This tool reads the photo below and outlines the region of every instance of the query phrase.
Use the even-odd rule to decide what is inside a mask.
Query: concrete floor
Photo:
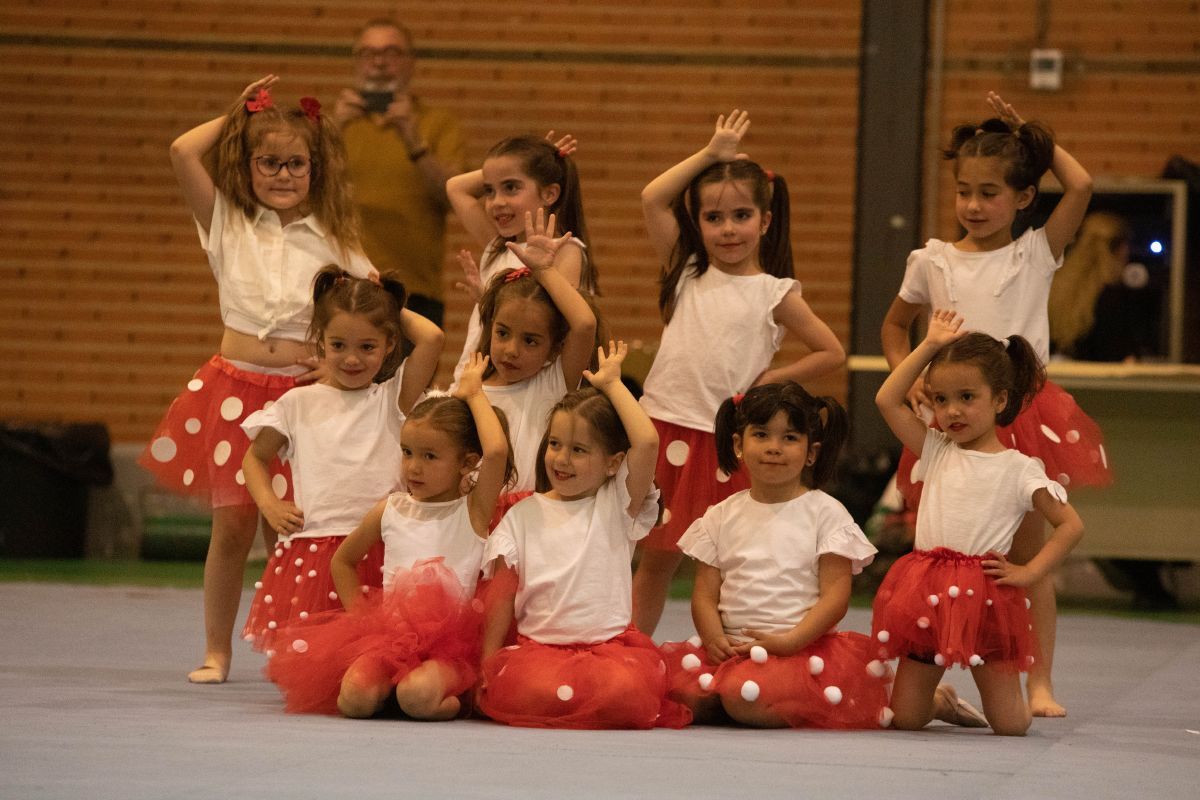
[[[263,659],[239,645],[230,682],[220,687],[190,686],[183,678],[200,653],[200,591],[4,583],[0,590],[0,798],[181,798],[670,797],[1071,798],[1196,798],[1200,792],[1200,627],[1089,616],[1062,617],[1056,679],[1071,716],[1063,720],[1037,720],[1025,739],[1006,739],[937,724],[919,733],[778,731],[707,728],[643,732],[568,732],[512,729],[479,720],[429,724],[285,715],[275,689],[259,675]],[[691,632],[685,603],[671,603],[660,636],[681,639]],[[969,700],[978,698],[968,673],[957,671],[948,676]],[[870,622],[866,610],[853,610],[844,628],[865,630]]]

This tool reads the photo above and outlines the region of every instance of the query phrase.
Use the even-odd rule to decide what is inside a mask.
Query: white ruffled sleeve
[[[495,572],[495,564],[498,559],[502,559],[508,567],[513,568],[517,567],[519,563],[519,553],[515,537],[514,526],[511,521],[513,508],[509,512],[485,542],[481,565],[481,574],[484,579],[491,579]]]
[[[1025,511],[1033,510],[1033,495],[1038,489],[1045,488],[1054,499],[1063,504],[1068,502],[1067,490],[1058,482],[1050,478],[1046,475],[1043,467],[1035,460],[1028,458],[1023,470],[1020,483],[1021,487],[1021,496],[1020,500]]]
[[[627,482],[629,472],[626,460],[622,460],[617,472],[602,488],[603,499],[598,497],[598,501],[614,506],[613,513],[618,513],[623,522],[623,530],[629,541],[638,541],[644,538],[657,521],[659,512],[659,499],[660,493],[657,487],[652,484],[637,514],[631,518],[627,512],[631,499],[628,491]]]
[[[290,392],[280,397],[277,401],[268,408],[250,413],[239,425],[251,441],[255,440],[263,429],[273,429],[286,437],[287,441],[286,445],[280,449],[279,456],[282,460],[289,460],[294,455],[293,435],[291,421],[291,411],[295,397],[289,397]],[[296,392],[297,388],[290,391]]]
[[[845,508],[834,498],[826,495],[817,527],[817,555],[834,554],[851,560],[852,574],[859,574],[863,568],[871,563],[878,551],[867,539],[862,531]]]
[[[912,251],[907,259],[904,278],[898,292],[900,299],[908,303],[916,305],[922,305],[930,303],[930,293],[928,283],[928,267],[930,252],[937,240],[930,240],[924,248]]]
[[[713,532],[720,529],[721,509],[721,503],[709,509],[701,518],[694,521],[679,539],[678,546],[683,553],[696,560],[714,567],[718,567],[719,553]]]
[[[800,282],[794,279],[786,278],[775,278],[767,294],[765,306],[771,310],[767,320],[771,333],[772,340],[775,348],[780,347],[787,332],[785,328],[774,320],[774,311],[789,293],[794,292],[802,296]]]

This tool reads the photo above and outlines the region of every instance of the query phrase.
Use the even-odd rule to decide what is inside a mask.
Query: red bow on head
[[[311,122],[318,123],[320,119],[321,105],[315,97],[302,97],[299,102],[301,109]]]
[[[773,183],[775,178],[775,173],[771,170],[765,170],[764,172],[766,177],[768,181]]]
[[[274,102],[268,90],[264,88],[259,90],[254,98],[247,100],[245,106],[248,112],[253,113],[274,107]]]
[[[739,393],[734,395],[733,395],[731,399],[735,408],[739,406],[745,397],[745,393]]]
[[[504,283],[511,283],[522,278],[532,275],[531,270],[527,267],[521,267],[508,272],[503,279]]]

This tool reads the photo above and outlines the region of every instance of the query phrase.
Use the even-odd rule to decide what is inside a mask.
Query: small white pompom
[[[698,648],[702,645],[702,640],[698,635],[694,635],[688,639],[687,638],[687,643],[693,647]]]
[[[968,661],[969,665],[974,667],[976,666],[980,666],[984,664],[984,659],[977,654],[972,654]]]
[[[331,600],[337,600],[338,598],[336,591],[330,591],[328,594],[328,598]]]
[[[879,727],[886,728],[890,727],[894,718],[894,712],[888,707],[884,707],[879,714]]]
[[[319,550],[318,545],[314,543],[315,544],[311,544],[309,548],[309,552],[314,553],[315,553]]]
[[[273,603],[274,598],[273,597],[273,596],[268,594],[264,596],[264,603],[269,604]]]
[[[938,666],[945,666],[945,658],[940,652],[934,656],[934,663]]]
[[[762,646],[756,645],[751,647],[749,654],[750,658],[754,663],[761,664],[765,663],[768,658],[768,652]]]
[[[958,585],[951,585],[948,589],[947,594],[952,598],[958,598],[960,591]]]
[[[832,705],[837,705],[842,701],[843,697],[842,693],[839,687],[835,686],[829,686],[824,689],[824,695],[827,701]]]
[[[283,554],[283,550],[281,548],[277,548],[274,552],[274,556],[277,558],[282,558]]]
[[[282,568],[281,566],[277,566],[274,570],[274,574],[279,576],[282,572]]]
[[[275,630],[278,626],[277,622],[273,620],[271,620],[270,622],[269,620],[267,627],[271,630]]]
[[[1024,602],[1027,610],[1031,608],[1031,602],[1029,598],[1025,598]]]
[[[255,581],[254,586],[255,589],[262,589],[263,585],[262,581]]]
[[[714,676],[709,673],[700,674],[698,681],[701,689],[706,691],[710,689],[714,680]]]
[[[825,667],[825,662],[821,657],[814,655],[810,657],[808,662],[810,674],[815,676],[821,674]]]
[[[740,693],[742,698],[748,702],[755,702],[758,698],[760,694],[760,687],[755,681],[749,680],[742,685]]]
[[[302,620],[306,620],[309,616],[309,612],[305,611],[301,611],[298,616]]]
[[[305,653],[309,648],[307,641],[301,639],[293,640],[292,649],[298,653]]]
[[[302,579],[302,576],[298,575],[297,574],[294,578],[294,582],[297,584],[301,583]]]
[[[931,625],[929,618],[923,616],[917,619],[917,626],[922,629],[926,629]]]
[[[990,606],[994,605],[992,599],[989,598],[985,600],[985,605]]]
[[[695,654],[689,653],[683,656],[680,663],[682,668],[688,671],[695,671],[700,669],[702,663],[700,658]]]
[[[313,578],[317,577],[317,572],[314,568],[314,570],[310,570],[307,574],[308,578]]]
[[[972,589],[968,589],[966,593],[968,597],[973,597],[974,595],[974,590]]]
[[[886,665],[881,661],[876,659],[869,662],[866,666],[867,672],[873,677],[881,679],[887,674],[887,670]]]
[[[932,607],[936,607],[940,601],[938,595],[928,595],[927,600],[928,604]]]
[[[886,630],[882,630],[877,633],[876,639],[881,643],[887,643],[890,638],[890,633]]]
[[[303,564],[303,559],[301,558],[296,558],[294,561],[294,565],[298,568],[302,566]]]
[[[559,699],[564,702],[570,701],[574,695],[574,691],[572,687],[568,685],[562,685],[557,688],[556,694]]]

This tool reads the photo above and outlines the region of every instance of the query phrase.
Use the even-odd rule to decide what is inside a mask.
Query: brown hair
[[[1032,346],[1027,340],[1017,334],[1009,337],[1007,344],[981,332],[973,332],[941,348],[934,356],[926,373],[926,385],[937,366],[944,363],[972,364],[977,367],[993,394],[1007,391],[1007,404],[997,415],[996,425],[1005,426],[1011,424],[1042,387],[1046,379],[1045,370]]]
[[[400,322],[401,313],[405,306],[407,295],[404,285],[393,273],[382,275],[379,284],[367,279],[354,278],[336,265],[327,265],[318,272],[313,283],[313,314],[308,333],[308,341],[318,355],[324,357],[324,331],[338,312],[364,316],[375,327],[385,332],[393,346],[373,381],[381,382],[390,378],[403,360],[403,341]]]
[[[449,395],[439,395],[426,398],[416,405],[408,415],[406,421],[427,419],[432,427],[446,434],[466,452],[482,456],[482,447],[474,417],[466,401]],[[517,476],[511,445],[506,448],[506,460],[504,474],[504,485],[509,486],[516,482]],[[501,426],[506,443],[509,444],[509,429],[506,416],[501,409],[493,408]]]
[[[995,157],[1004,164],[1005,181],[1008,186],[1019,192],[1031,187],[1036,191],[1041,179],[1052,163],[1055,147],[1054,133],[1040,122],[1027,122],[1015,128],[1000,118],[990,118],[978,124],[959,125],[953,130],[948,147],[942,152],[946,160],[955,160],[955,176],[962,157]],[[1018,213],[1018,218],[1029,215],[1034,206],[1033,201]]]
[[[570,414],[586,421],[591,427],[601,445],[609,456],[628,451],[631,445],[620,417],[609,399],[596,388],[590,386],[567,393],[549,412],[546,419],[546,429],[538,449],[537,459],[535,463],[536,479],[535,491],[542,493],[550,490],[551,486],[545,466],[545,457],[548,446],[550,423],[556,414],[561,412]]]
[[[1124,264],[1116,257],[1121,245],[1130,242],[1131,232],[1128,223],[1117,215],[1105,212],[1094,212],[1084,218],[1076,241],[1068,250],[1062,267],[1056,272],[1051,286],[1048,303],[1050,336],[1058,349],[1067,352],[1094,327],[1096,301],[1104,287],[1117,279]]]

